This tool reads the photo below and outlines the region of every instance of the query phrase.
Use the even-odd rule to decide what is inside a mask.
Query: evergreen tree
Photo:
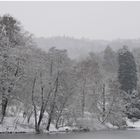
[[[117,56],[115,52],[114,52],[110,46],[107,46],[104,51],[104,55],[103,66],[106,72],[113,73],[118,72],[116,71],[117,67]]]
[[[133,55],[128,49],[125,45],[123,48],[119,50],[118,62],[119,64],[118,75],[118,79],[121,85],[121,90],[126,91],[124,92],[131,94],[135,89],[136,91],[137,85],[137,73],[135,60]]]
[[[137,91],[137,73],[135,60],[133,55],[128,49],[125,45],[123,48],[119,50],[119,54],[118,58],[119,64],[118,75],[118,79],[120,83],[120,87],[123,92],[123,98],[125,105],[125,109],[124,111],[128,118],[131,119],[135,118],[140,119],[140,111],[138,105],[139,107],[139,99],[136,89]]]

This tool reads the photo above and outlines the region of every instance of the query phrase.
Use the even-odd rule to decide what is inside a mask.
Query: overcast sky
[[[109,39],[107,40],[122,38],[140,38],[140,2],[101,2],[96,2],[92,1],[88,2],[76,2],[72,1],[70,2],[66,1],[60,2],[50,2],[46,1],[42,2],[30,2],[26,1],[22,2],[4,2],[0,1],[0,15],[8,13],[17,18],[21,22],[25,29],[32,33],[38,37],[48,37],[61,35],[72,36],[78,38],[83,37],[93,39]]]

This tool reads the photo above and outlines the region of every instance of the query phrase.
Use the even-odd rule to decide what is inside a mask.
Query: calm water
[[[27,139],[25,138],[30,139],[140,139],[140,130],[110,130],[106,131],[102,131],[86,132],[82,132],[84,133],[78,132],[74,133],[74,132],[69,133],[53,134],[0,134],[0,138],[3,139]]]

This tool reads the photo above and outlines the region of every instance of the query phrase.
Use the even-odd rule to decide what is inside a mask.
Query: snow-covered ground
[[[27,119],[23,118],[22,114],[20,114],[16,117],[12,116],[8,116],[4,118],[4,120],[3,124],[0,124],[0,132],[26,132],[33,133],[35,132],[34,127],[34,117],[31,117],[29,125],[26,120]],[[91,130],[101,130],[106,128],[106,127],[102,125],[94,119],[91,119],[87,117],[88,118],[79,119],[77,122],[77,127],[72,127],[64,126],[66,127],[61,127],[58,129],[56,129],[54,124],[52,124],[50,125],[50,129],[49,133],[54,132],[62,132],[70,130],[70,131],[73,130],[78,130],[78,128],[85,128],[85,129],[87,128]],[[48,133],[45,129],[46,125],[42,125],[41,128],[42,130],[43,128],[43,132]]]
[[[29,124],[28,124],[26,119],[24,119],[22,115],[20,115],[17,117],[11,116],[5,117],[3,124],[0,124],[0,132],[24,132],[33,133],[35,132],[34,127],[34,118],[32,117]],[[82,118],[77,121],[77,127],[61,127],[58,129],[55,128],[54,124],[52,124],[50,125],[50,129],[49,133],[56,132],[63,132],[68,130],[72,131],[71,130],[80,128],[81,125],[84,128],[89,128],[91,130],[103,130],[109,128],[115,129],[118,128],[113,126],[109,123],[105,123],[107,124],[105,126],[100,124],[101,123],[96,120],[97,119],[92,119],[89,117],[85,118]],[[128,119],[127,118],[127,123],[128,127],[132,129],[133,126],[135,130],[140,130],[140,121],[133,122]],[[48,133],[48,131],[45,131],[45,128],[43,132]]]
[[[139,130],[140,130],[140,120],[135,122],[132,122],[132,121],[128,119],[127,122],[128,127],[131,127],[129,128],[134,127],[134,129]]]
[[[34,121],[32,117],[32,120],[29,125],[26,121],[26,119],[25,121],[22,117],[18,117],[18,119],[15,117],[5,117],[3,124],[0,124],[0,134],[1,132],[18,133],[18,132],[25,133],[35,133],[34,125],[32,121]],[[45,133],[61,132],[70,131],[74,129],[78,129],[75,127],[70,127],[66,126],[68,127],[64,126],[66,127],[61,127],[58,129],[56,129],[54,124],[52,124],[51,123],[49,132],[44,129],[43,130],[44,134]]]
[[[23,112],[16,113],[16,115],[9,111],[7,116],[4,119],[3,123],[1,124],[0,125],[0,132],[24,132],[33,133],[35,132],[34,125],[34,117],[32,114],[32,116],[29,123],[27,122],[27,118],[24,118],[23,116]],[[104,130],[109,128],[114,129],[118,128],[114,126],[109,123],[107,123],[104,125],[99,122],[98,119],[94,119],[96,118],[92,116],[94,115],[88,112],[85,112],[85,117],[83,118],[78,118],[75,127],[71,127],[65,126],[66,127],[61,127],[58,129],[56,129],[54,124],[52,124],[50,125],[50,129],[49,133],[56,132],[62,132],[70,130],[70,131],[75,130],[85,129],[90,130]],[[135,129],[139,129],[140,131],[140,121],[133,122],[127,119],[127,124],[129,128],[135,127]],[[46,123],[48,114],[45,111],[44,117],[42,121],[41,127],[40,127],[43,132],[48,133],[45,128],[46,128]]]
[[[6,117],[5,116],[4,121],[1,125],[0,123],[0,132],[34,132],[34,128],[30,127],[29,126],[29,125],[23,123],[23,118],[19,117],[18,118],[16,117]]]

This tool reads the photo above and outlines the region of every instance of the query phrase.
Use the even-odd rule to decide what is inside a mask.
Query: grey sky
[[[89,1],[91,2],[73,2],[75,1],[67,2],[69,1],[61,2],[50,2],[46,1],[42,2],[26,2],[28,1],[20,2],[4,2],[0,1],[0,14],[9,13],[15,17],[21,22],[25,29],[34,34],[38,37],[42,36],[46,37],[62,35],[73,36],[77,38],[83,37],[93,39],[105,39],[128,38],[140,38],[140,2],[101,2]]]

